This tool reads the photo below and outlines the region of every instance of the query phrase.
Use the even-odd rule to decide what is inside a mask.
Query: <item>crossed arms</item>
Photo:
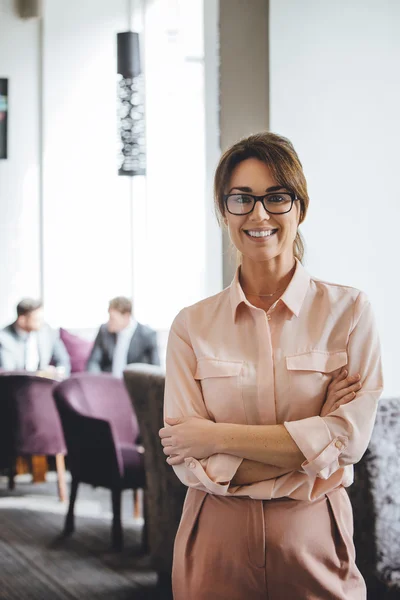
[[[347,348],[348,362],[346,369],[336,373],[328,389],[327,396],[320,415],[278,425],[255,426],[215,423],[209,419],[199,387],[193,376],[195,368],[196,358],[190,344],[182,316],[177,318],[171,330],[167,359],[167,373],[165,403],[166,426],[160,432],[167,460],[174,468],[179,478],[187,485],[222,495],[226,494],[230,485],[244,485],[277,477],[295,470],[326,479],[341,467],[358,462],[367,448],[375,418],[377,402],[382,390],[379,344],[369,303],[365,302],[359,304],[354,327],[350,334]]]

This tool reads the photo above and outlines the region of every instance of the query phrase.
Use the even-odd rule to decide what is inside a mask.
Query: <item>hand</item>
[[[167,460],[168,464],[173,465],[181,464],[185,458],[192,457],[198,459],[207,458],[216,452],[215,441],[215,423],[206,419],[197,417],[167,418],[165,420],[168,425],[159,431],[164,453],[168,456]]]
[[[359,373],[348,377],[348,371],[344,368],[332,380],[328,387],[328,391],[326,400],[322,408],[320,415],[322,417],[326,416],[336,410],[341,406],[353,400],[356,396],[356,392],[361,389],[360,377]]]

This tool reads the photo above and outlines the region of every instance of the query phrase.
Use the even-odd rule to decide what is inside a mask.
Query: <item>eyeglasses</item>
[[[243,215],[250,214],[254,209],[257,202],[261,202],[265,210],[271,214],[284,214],[290,212],[293,206],[294,201],[299,200],[293,192],[275,192],[260,196],[256,196],[251,194],[245,193],[228,194],[223,197],[227,211],[231,214],[236,215]]]

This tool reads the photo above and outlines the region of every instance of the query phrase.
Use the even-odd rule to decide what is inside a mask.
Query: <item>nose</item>
[[[265,209],[261,201],[257,201],[259,202],[256,202],[253,210],[250,216],[251,221],[252,220],[257,221],[265,219],[270,219],[270,215],[269,214]]]

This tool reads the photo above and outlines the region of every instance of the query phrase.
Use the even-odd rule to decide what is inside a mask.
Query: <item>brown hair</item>
[[[225,216],[224,196],[233,171],[239,163],[249,158],[256,158],[269,166],[278,184],[295,193],[300,203],[300,224],[304,221],[309,205],[309,198],[307,190],[307,185],[301,162],[291,142],[286,138],[270,132],[261,132],[240,140],[228,149],[222,156],[216,169],[214,181],[214,200],[217,217],[221,225]],[[304,242],[298,230],[294,243],[294,254],[301,262],[304,256]]]
[[[18,304],[16,309],[18,317],[27,315],[43,307],[42,301],[29,298],[23,298]]]
[[[125,297],[121,296],[112,299],[109,303],[109,309],[115,310],[121,313],[122,314],[131,314],[132,312],[132,304],[131,300]]]

